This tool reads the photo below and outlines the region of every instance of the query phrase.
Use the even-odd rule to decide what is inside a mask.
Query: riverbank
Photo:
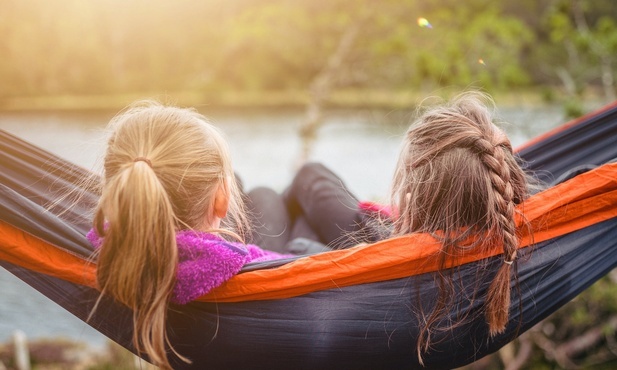
[[[0,344],[0,369],[35,370],[105,370],[109,369],[120,370],[154,370],[158,368],[140,359],[124,348],[113,342],[109,341],[104,348],[94,348],[83,342],[72,341],[64,338],[46,338],[29,341],[21,332],[15,332],[14,339]]]
[[[309,92],[300,90],[286,91],[237,91],[209,92],[187,91],[152,91],[118,94],[64,95],[17,96],[0,98],[0,111],[86,111],[107,110],[116,111],[138,99],[155,99],[173,104],[200,108],[233,109],[302,109],[309,103],[310,97]],[[413,109],[429,96],[448,97],[459,91],[452,88],[445,88],[427,92],[408,90],[401,91],[348,89],[334,91],[324,103],[324,108],[362,109]],[[491,93],[498,106],[536,106],[554,103],[567,100],[559,92],[546,89],[530,89],[525,90]],[[584,102],[601,99],[596,92],[588,91],[579,101]]]

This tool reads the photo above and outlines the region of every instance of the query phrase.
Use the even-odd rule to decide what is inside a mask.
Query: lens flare
[[[428,20],[425,18],[421,17],[417,19],[417,22],[418,26],[426,28],[432,28],[432,26]]]

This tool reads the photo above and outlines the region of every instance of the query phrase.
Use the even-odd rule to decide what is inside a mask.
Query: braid
[[[510,271],[517,254],[518,238],[516,234],[516,225],[514,219],[515,212],[514,193],[511,178],[511,171],[506,160],[506,150],[511,151],[510,143],[493,145],[487,139],[481,139],[476,142],[483,150],[480,158],[488,170],[493,192],[493,203],[494,209],[493,218],[488,225],[491,241],[503,243],[504,262],[490,285],[486,301],[486,316],[491,336],[501,333],[505,328],[508,318],[510,303]]]
[[[519,241],[515,222],[516,206],[529,196],[527,176],[514,155],[508,137],[494,122],[490,106],[494,106],[488,97],[480,93],[463,94],[451,102],[429,110],[408,130],[394,176],[391,194],[393,208],[400,211],[393,226],[393,235],[403,235],[415,232],[430,233],[441,241],[442,245],[439,255],[439,272],[435,277],[437,288],[437,298],[425,306],[419,305],[420,332],[418,337],[417,350],[419,358],[430,349],[433,332],[450,329],[464,321],[469,313],[459,309],[457,323],[441,324],[461,299],[475,300],[486,282],[482,266],[477,267],[476,280],[465,281],[450,268],[450,262],[476,248],[491,248],[495,245],[503,247],[503,262],[490,283],[484,305],[484,312],[491,336],[504,332],[509,316],[512,278],[516,281],[516,272],[511,269],[516,258]],[[455,285],[474,289],[469,297],[455,296]],[[477,234],[481,238],[469,238]]]

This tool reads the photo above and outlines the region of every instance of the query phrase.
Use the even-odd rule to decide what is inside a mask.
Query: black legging
[[[282,196],[267,188],[257,188],[248,193],[249,207],[255,228],[253,242],[268,249],[283,252],[289,252],[289,243],[299,238],[316,241],[334,249],[346,248],[361,242],[371,242],[378,239],[367,225],[367,218],[358,208],[358,199],[350,193],[341,179],[326,167],[317,163],[310,163],[304,165],[297,173],[290,186]]]

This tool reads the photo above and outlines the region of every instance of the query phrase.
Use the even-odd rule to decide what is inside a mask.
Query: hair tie
[[[512,261],[514,260],[510,261],[504,259],[504,263],[508,265],[512,265],[514,261]]]
[[[152,164],[150,160],[144,157],[138,157],[134,159],[133,162],[143,161],[144,162],[151,168],[152,168]]]

